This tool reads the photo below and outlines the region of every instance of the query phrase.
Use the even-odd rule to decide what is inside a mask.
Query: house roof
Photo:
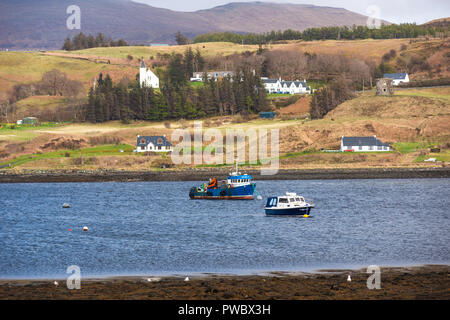
[[[137,139],[137,146],[146,146],[150,143],[151,143],[155,146],[164,146],[169,147],[173,145],[163,136],[138,136]],[[145,143],[141,143],[144,142],[145,140]]]
[[[377,140],[376,136],[373,136],[369,137],[342,137],[342,142],[344,146],[385,146],[389,147],[390,146],[388,143],[384,143],[378,139]]]
[[[384,77],[385,78],[397,80],[398,79],[405,79],[407,75],[407,73],[393,73],[389,74],[384,74],[383,78]]]
[[[277,79],[263,79],[263,83],[276,83],[280,80]]]

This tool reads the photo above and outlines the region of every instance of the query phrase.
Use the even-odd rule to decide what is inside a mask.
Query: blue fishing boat
[[[309,215],[312,208],[314,208],[314,203],[310,200],[306,201],[304,197],[300,196],[295,193],[291,193],[287,192],[285,196],[269,197],[265,206],[265,211],[266,215],[278,215],[276,216],[285,215]]]
[[[198,187],[192,187],[190,190],[189,195],[191,199],[223,200],[253,200],[256,186],[256,184],[252,182],[252,176],[247,174],[241,174],[237,169],[237,163],[236,165],[236,171],[229,175],[226,180],[219,181],[215,178],[211,179],[208,184],[204,183]]]

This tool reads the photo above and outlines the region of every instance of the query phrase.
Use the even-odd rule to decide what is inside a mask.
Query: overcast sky
[[[381,19],[395,23],[410,22],[415,22],[419,24],[435,19],[450,16],[450,1],[446,0],[339,0],[271,0],[266,2],[309,4],[321,6],[341,7],[365,15],[370,15],[366,10],[372,6],[376,6],[380,9]],[[146,3],[155,7],[166,8],[178,11],[193,11],[210,8],[232,2],[251,2],[255,0],[241,0],[239,1],[227,0],[138,0],[133,1]]]

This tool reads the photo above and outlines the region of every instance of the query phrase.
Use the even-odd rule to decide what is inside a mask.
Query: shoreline
[[[5,171],[0,171],[0,183],[46,183],[87,182],[131,182],[154,181],[206,181],[213,177],[222,177],[228,175],[229,168],[223,169],[212,168],[212,169],[171,170],[159,171],[116,171],[112,170],[72,171],[51,171],[35,170],[18,173]],[[347,179],[404,179],[427,178],[450,178],[450,167],[434,167],[432,168],[376,168],[354,169],[280,169],[276,175],[262,175],[260,170],[245,170],[245,172],[253,176],[254,180],[324,180]]]
[[[53,284],[54,279],[0,280],[0,300],[31,299],[35,300],[106,299],[161,300],[236,300],[281,300],[338,299],[439,299],[450,300],[449,279],[450,265],[428,265],[393,267],[381,267],[381,290],[371,290],[367,289],[367,280],[370,275],[364,269],[325,269],[312,272],[297,271],[287,272],[281,271],[255,275],[202,274],[190,277],[189,281],[184,281],[184,276],[176,275],[156,277],[136,276],[121,276],[102,278],[88,278],[81,281],[81,290],[68,290],[65,281],[60,279],[58,287]],[[351,282],[346,281],[351,274]]]

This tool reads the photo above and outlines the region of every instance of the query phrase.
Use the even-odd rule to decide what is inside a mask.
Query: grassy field
[[[237,44],[225,42],[216,42],[214,43],[205,43],[177,46],[139,46],[121,47],[99,48],[95,48],[76,51],[71,51],[71,53],[76,54],[103,57],[107,57],[125,59],[130,55],[136,58],[150,59],[150,57],[156,58],[158,54],[183,53],[189,46],[194,50],[200,50],[203,56],[211,56],[219,54],[227,55],[249,51],[256,51],[259,47],[256,45],[244,45],[244,46]]]
[[[85,60],[46,55],[38,52],[0,52],[0,93],[4,94],[12,89],[15,84],[36,82],[41,79],[43,74],[53,69],[57,69],[66,73],[71,80],[78,80],[84,83],[86,89],[92,84],[94,77],[101,72],[110,74],[115,79],[119,80],[124,76],[128,76],[132,78],[138,71],[130,66],[124,65],[110,65],[103,63],[96,63],[91,61]]]

